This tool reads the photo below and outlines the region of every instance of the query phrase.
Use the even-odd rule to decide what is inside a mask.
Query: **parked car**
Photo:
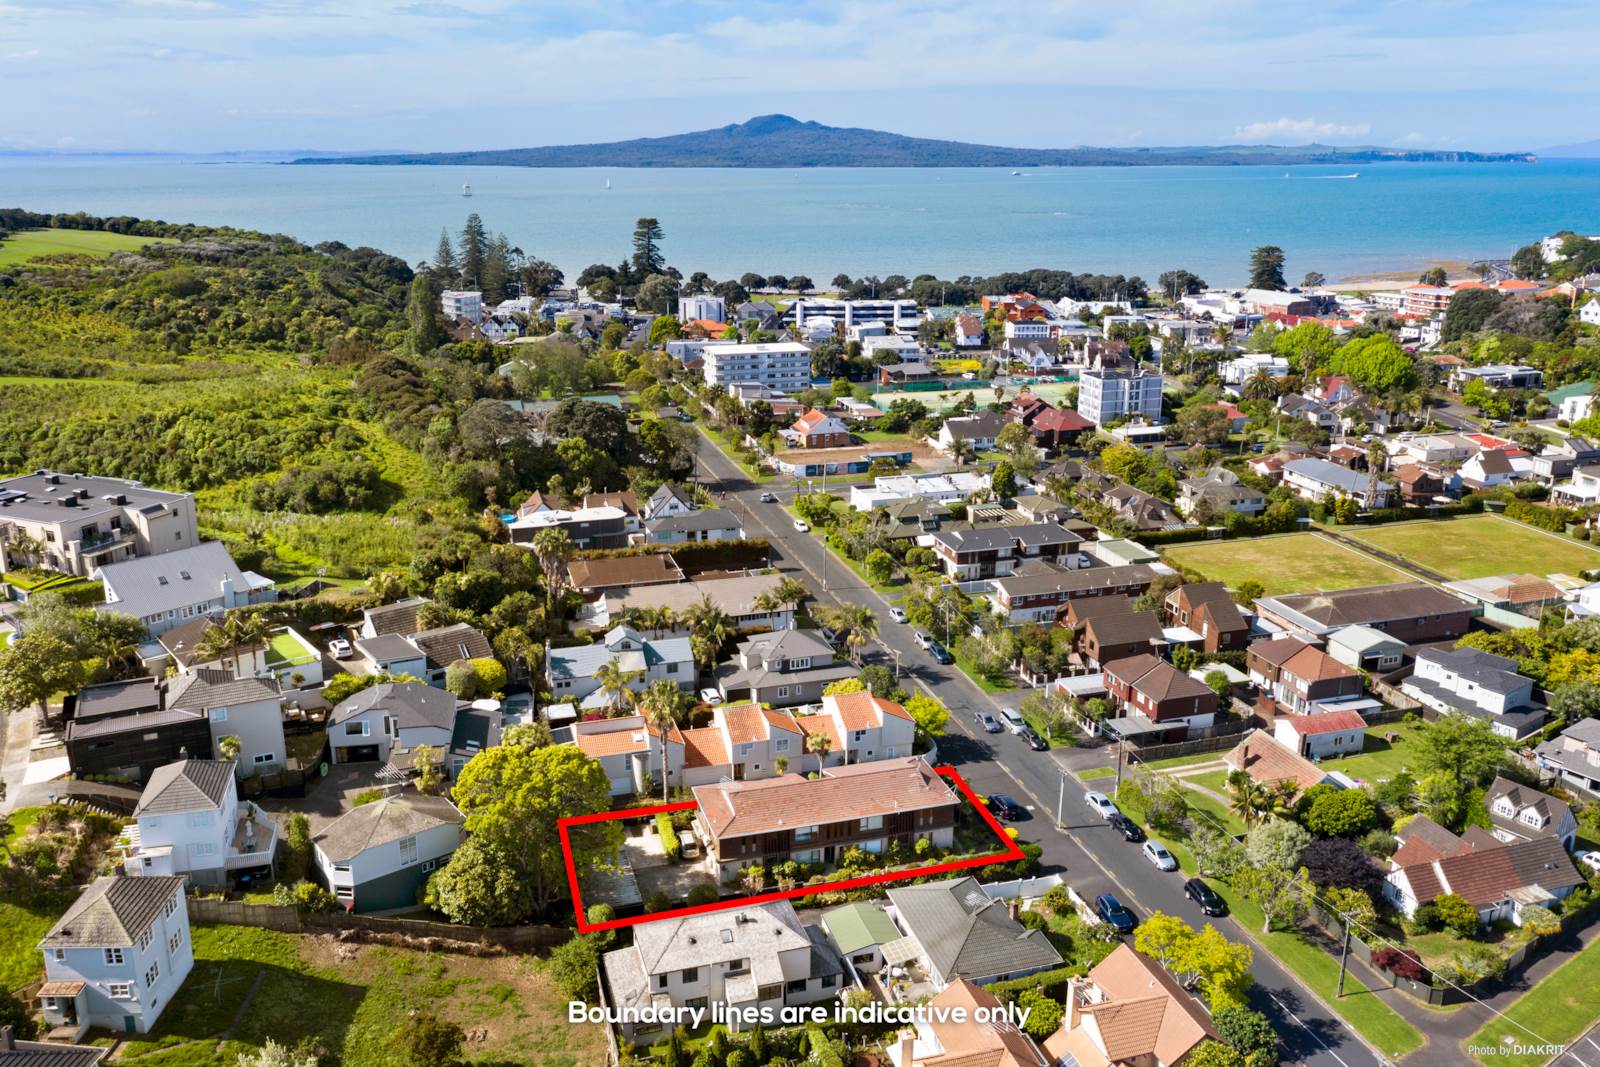
[[[1129,818],[1119,812],[1113,815],[1107,820],[1110,826],[1124,837],[1128,842],[1137,843],[1144,841],[1145,835],[1142,829]]]
[[[1600,874],[1600,851],[1588,851],[1578,855],[1578,860],[1592,871]]]
[[[988,807],[997,819],[1004,821],[1015,821],[1024,817],[1024,810],[1007,794],[991,794],[988,798]]]
[[[799,532],[809,532],[809,525],[800,519],[795,519],[792,524],[794,529]]]
[[[700,690],[699,697],[701,702],[707,704],[716,705],[722,703],[723,699],[721,692],[717,689],[708,687]]]
[[[1227,906],[1221,897],[1203,880],[1197,877],[1186,881],[1184,887],[1185,895],[1199,906],[1205,915],[1218,916],[1226,914]]]
[[[1021,735],[1023,739],[1032,751],[1047,751],[1049,747],[1048,743],[1036,732],[1030,728],[1026,728]]]
[[[905,611],[901,608],[897,606],[891,606],[888,613],[892,620],[898,623],[904,623],[908,621],[908,617]]]
[[[1120,934],[1132,933],[1136,925],[1133,915],[1114,894],[1104,893],[1095,898],[1095,912],[1104,922],[1110,925]]]
[[[936,641],[931,641],[927,648],[929,655],[938,663],[942,665],[950,665],[954,663],[953,657],[950,653],[943,645]]]
[[[1171,871],[1178,869],[1178,863],[1172,854],[1160,843],[1150,839],[1144,843],[1141,850],[1142,854],[1158,869],[1162,871]]]
[[[924,631],[919,630],[914,632],[913,637],[914,642],[920,647],[926,650],[933,644],[933,640],[929,634]]]
[[[777,503],[777,498],[775,494],[769,491],[763,491],[759,496],[759,502],[766,503]]]
[[[1001,717],[1007,729],[1014,735],[1021,736],[1023,732],[1029,729],[1019,710],[1011,707],[1002,707],[1001,712]]]
[[[998,733],[1002,731],[1002,727],[992,714],[986,711],[980,710],[975,713],[975,719],[980,728],[989,733]]]
[[[353,648],[350,641],[342,638],[336,638],[329,642],[328,651],[337,660],[343,660],[353,657]]]
[[[1085,794],[1085,802],[1089,807],[1103,818],[1109,819],[1120,813],[1115,805],[1104,793],[1090,791]]]

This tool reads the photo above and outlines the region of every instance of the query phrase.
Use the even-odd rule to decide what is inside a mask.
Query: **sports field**
[[[1413,576],[1312,533],[1295,533],[1254,539],[1216,541],[1168,546],[1164,552],[1174,563],[1235,588],[1252,579],[1260,583],[1269,595],[1294,592],[1327,591],[1412,580]]]
[[[96,231],[61,229],[24,230],[0,241],[0,266],[12,265],[43,256],[66,254],[84,254],[101,257],[120,251],[136,251],[144,245],[166,240]]]
[[[1576,576],[1580,571],[1600,568],[1600,551],[1561,535],[1548,533],[1498,516],[1482,515],[1340,530],[1345,536],[1415,562],[1451,579],[1460,580],[1519,573],[1546,575],[1560,573]]]

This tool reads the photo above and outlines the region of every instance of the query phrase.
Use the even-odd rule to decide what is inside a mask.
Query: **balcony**
[[[276,822],[252,803],[246,801],[241,807],[230,838],[223,866],[228,870],[241,870],[272,865],[275,853],[278,830]]]

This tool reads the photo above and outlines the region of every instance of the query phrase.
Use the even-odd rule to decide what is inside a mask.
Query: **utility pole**
[[[1058,807],[1056,815],[1056,826],[1059,831],[1063,825],[1064,803],[1066,775],[1063,770],[1060,777],[1058,797]]]
[[[1125,741],[1119,737],[1116,743],[1116,777],[1113,795],[1119,792],[1123,779],[1123,752]]]
[[[1348,915],[1340,915],[1343,928],[1343,936],[1339,974],[1336,993],[1336,998],[1342,998],[1351,938],[1351,925]]]

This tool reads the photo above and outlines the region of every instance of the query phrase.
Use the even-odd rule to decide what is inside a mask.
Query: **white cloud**
[[[1265,142],[1289,140],[1338,140],[1366,136],[1370,131],[1370,122],[1348,123],[1320,122],[1311,118],[1296,118],[1282,117],[1272,121],[1259,121],[1235,128],[1235,137],[1245,142]]]
[[[1426,135],[1417,131],[1407,132],[1402,139],[1403,142],[1410,143],[1420,143],[1427,139]]]

